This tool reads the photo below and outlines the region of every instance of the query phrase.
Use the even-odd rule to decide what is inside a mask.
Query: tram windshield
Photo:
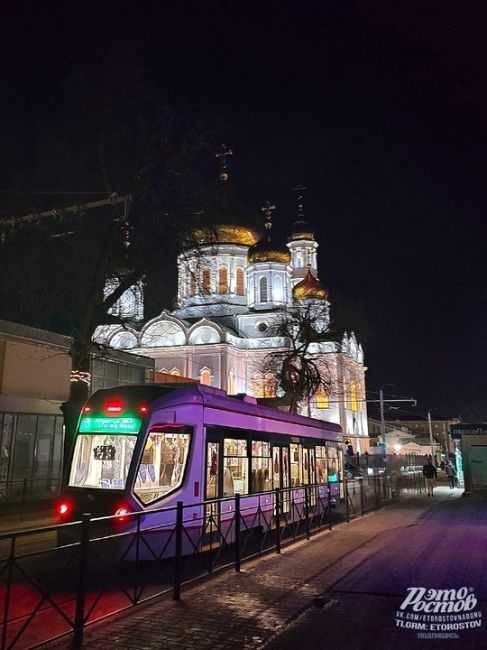
[[[135,435],[110,435],[99,433],[101,434],[81,434],[77,436],[68,486],[107,489],[124,489],[137,438]]]
[[[150,430],[145,446],[144,451],[137,469],[134,491],[141,501],[146,504],[161,498],[179,487],[182,483],[186,466],[190,444],[190,427],[183,427],[166,429],[159,427]]]

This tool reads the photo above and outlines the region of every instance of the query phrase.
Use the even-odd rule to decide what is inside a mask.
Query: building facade
[[[62,470],[64,430],[61,406],[69,397],[71,362],[70,352],[71,338],[59,334],[6,321],[0,321],[0,502],[25,496],[49,496],[59,488]],[[91,360],[91,392],[123,384],[144,383],[153,379],[153,359],[128,354],[117,350],[112,350],[102,358],[94,355]]]
[[[197,379],[202,383],[222,388],[229,394],[245,393],[260,398],[274,398],[281,393],[275,373],[269,370],[269,355],[284,353],[290,349],[291,339],[276,334],[279,322],[298,310],[316,310],[316,326],[323,333],[322,340],[311,345],[309,350],[327,381],[308,402],[299,406],[303,414],[341,424],[345,437],[355,439],[354,448],[362,452],[368,450],[368,436],[365,394],[365,370],[363,351],[354,334],[344,334],[340,342],[325,339],[330,317],[330,305],[326,288],[318,279],[317,242],[314,232],[302,218],[296,222],[287,245],[277,245],[271,238],[270,216],[267,211],[265,236],[261,237],[253,230],[236,225],[215,226],[195,233],[193,247],[181,252],[178,259],[178,308],[172,312],[166,311],[138,327],[113,325],[98,327],[94,338],[98,343],[154,358],[156,372]]]

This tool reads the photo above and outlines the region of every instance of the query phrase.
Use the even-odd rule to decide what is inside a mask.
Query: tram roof
[[[164,400],[161,406],[173,406],[185,404],[200,404],[204,406],[221,410],[230,411],[240,414],[271,419],[303,426],[311,427],[340,435],[342,431],[341,426],[335,423],[286,412],[280,410],[273,407],[258,404],[254,398],[246,395],[236,396],[229,396],[221,389],[200,384],[189,383],[185,384],[178,383],[176,384],[148,384],[116,387],[99,391],[89,400],[98,402],[109,397],[124,397],[130,399],[144,399],[151,403],[152,408],[157,407],[159,400]]]

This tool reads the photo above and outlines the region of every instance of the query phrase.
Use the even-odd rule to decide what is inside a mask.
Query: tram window
[[[327,483],[328,474],[326,448],[325,446],[316,446],[316,479],[318,483]]]
[[[248,479],[247,475],[248,471],[247,444],[247,440],[233,439],[224,439],[224,446],[223,469],[223,497],[232,496],[237,493],[244,494],[248,494]]]
[[[125,489],[126,480],[136,441],[136,436],[119,434],[110,436],[105,434],[82,434],[77,436],[69,480],[69,486],[76,487],[86,487],[108,489]]]
[[[182,483],[184,472],[186,466],[190,442],[190,434],[185,432],[165,431],[158,429],[150,432],[146,442],[144,452],[137,470],[134,492],[143,503],[149,503],[164,496],[169,492],[179,487]]]
[[[270,446],[269,442],[252,441],[252,465],[251,488],[253,493],[258,493],[272,489],[270,466],[271,465]]]
[[[297,444],[291,443],[290,446],[290,457],[291,479],[291,487],[295,487],[302,484],[302,446]]]
[[[219,497],[218,487],[219,465],[219,443],[208,443],[207,448],[207,461],[206,484],[206,499],[214,499]]]
[[[328,465],[328,481],[333,482],[338,481],[338,463],[337,450],[336,446],[327,445]]]
[[[302,450],[302,484],[305,485],[309,484],[309,456],[310,450],[305,447]]]

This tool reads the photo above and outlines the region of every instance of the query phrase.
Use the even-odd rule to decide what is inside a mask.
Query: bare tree
[[[329,326],[328,311],[326,305],[315,302],[309,302],[286,311],[269,331],[270,336],[283,337],[286,346],[268,354],[264,366],[264,372],[274,373],[278,385],[284,393],[289,403],[289,410],[294,413],[304,404],[309,404],[321,389],[329,398],[337,392],[333,380],[332,361],[327,359],[327,354],[336,351],[336,345],[329,346],[325,344],[338,344],[343,333]]]

